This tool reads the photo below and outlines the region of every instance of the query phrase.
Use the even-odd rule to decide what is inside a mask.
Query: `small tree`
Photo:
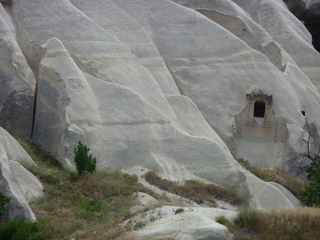
[[[77,169],[79,175],[82,175],[86,173],[91,173],[95,171],[96,171],[96,158],[93,158],[91,154],[88,154],[88,153],[90,149],[85,145],[81,142],[79,141],[78,145],[77,146],[74,150],[74,155],[75,153],[74,160],[76,165],[76,169]]]
[[[5,205],[9,203],[10,203],[11,198],[4,195],[3,194],[0,190],[0,218],[5,214],[6,210]]]
[[[291,170],[297,170],[298,175],[304,172],[308,173],[307,174],[307,178],[310,182],[306,189],[303,199],[303,201],[306,205],[320,207],[320,147],[314,146],[313,148],[316,150],[312,150],[312,131],[308,131],[308,139],[302,139],[302,143],[306,145],[306,149],[305,152],[297,154],[294,158],[289,161],[291,165]]]

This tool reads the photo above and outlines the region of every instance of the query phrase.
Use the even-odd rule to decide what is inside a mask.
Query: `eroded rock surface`
[[[7,14],[2,5],[0,5],[0,125],[12,134],[19,137],[30,138],[31,136],[33,117],[35,90],[36,80],[16,40],[11,28],[12,23],[9,16]]]
[[[28,204],[28,201],[43,196],[43,187],[41,183],[33,174],[23,167],[20,163],[24,163],[32,165],[36,165],[31,158],[15,139],[6,131],[0,127],[0,190],[7,196],[11,198],[11,202],[7,206],[7,213],[0,221],[5,221],[24,218],[33,221],[36,219]]]
[[[12,134],[26,136],[32,132],[32,139],[46,151],[50,151],[66,168],[75,169],[73,161],[73,150],[79,140],[87,144],[98,161],[98,169],[120,169],[131,171],[138,167],[159,172],[162,177],[181,182],[187,179],[196,179],[235,189],[239,192],[253,195],[252,204],[262,208],[277,206],[297,206],[283,189],[256,179],[241,168],[234,158],[243,158],[262,168],[284,167],[289,157],[304,149],[299,143],[309,129],[315,130],[314,143],[319,146],[320,105],[319,84],[320,55],[312,47],[310,35],[301,22],[294,17],[281,0],[258,1],[254,0],[215,1],[207,0],[196,1],[188,0],[95,0],[90,2],[79,0],[14,0],[12,6],[0,5],[0,41],[2,53],[0,57],[0,124]],[[275,199],[271,204],[268,195]],[[6,150],[7,156],[15,154]]]
[[[166,206],[145,212],[143,217],[140,215],[136,216],[132,219],[127,220],[124,224],[127,228],[134,227],[138,222],[148,224],[134,232],[129,232],[127,235],[134,237],[134,239],[156,239],[197,240],[203,239],[218,240],[229,240],[233,239],[233,236],[226,227],[220,224],[215,221],[217,217],[222,216],[227,219],[232,220],[236,216],[236,212],[221,209],[209,208],[181,208],[170,206]]]
[[[7,156],[4,150],[0,144],[0,188],[4,195],[11,198],[11,202],[5,206],[7,210],[5,215],[1,218],[1,222],[16,219],[27,219],[33,221],[37,219],[29,206],[24,194],[21,189],[17,179],[14,172],[11,167]]]

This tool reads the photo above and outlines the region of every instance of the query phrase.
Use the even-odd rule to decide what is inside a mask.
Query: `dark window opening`
[[[264,118],[265,110],[265,102],[261,100],[259,100],[255,102],[254,107],[254,117],[259,117]]]
[[[301,111],[302,115],[305,116],[305,111]]]

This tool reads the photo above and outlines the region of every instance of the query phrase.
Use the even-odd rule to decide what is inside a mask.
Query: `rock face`
[[[33,115],[34,99],[36,80],[14,36],[14,33],[10,27],[12,24],[10,18],[2,6],[0,4],[0,83],[0,125],[12,134],[19,137],[30,138],[32,129]]]
[[[138,233],[139,237],[144,240],[151,239],[155,239],[172,238],[178,240],[186,239],[191,240],[198,240],[202,239],[215,240],[231,240],[233,236],[226,227],[220,224],[205,217],[192,213],[184,213],[183,213],[163,218],[152,223]]]
[[[25,198],[25,197],[11,168],[7,157],[2,147],[0,147],[0,189],[2,190],[3,194],[11,198],[10,202],[7,206],[7,213],[2,217],[0,221],[8,221],[8,220],[24,218],[33,221],[36,219]]]
[[[283,2],[279,0],[258,1],[254,0],[215,1],[211,0],[134,0],[94,0],[89,2],[82,0],[14,0],[11,6],[1,4],[0,37],[2,44],[0,62],[0,118],[0,124],[12,134],[27,136],[32,130],[32,139],[45,150],[51,152],[65,168],[74,169],[73,150],[79,140],[87,144],[98,161],[98,169],[121,169],[129,171],[137,167],[157,171],[164,177],[174,181],[195,179],[237,189],[240,193],[253,195],[252,204],[264,209],[279,205],[292,207],[297,205],[283,188],[256,179],[240,167],[234,158],[243,158],[262,168],[285,167],[285,163],[292,155],[304,149],[300,144],[305,132],[311,129],[315,130],[314,143],[319,146],[320,103],[319,85],[320,55],[312,48],[310,35],[301,22],[290,13]],[[268,195],[277,200],[269,202]],[[37,89],[35,97],[35,78],[37,83]]]
[[[3,193],[5,195],[11,198],[10,202],[7,206],[7,213],[0,220],[1,222],[10,220],[24,218],[32,221],[36,220],[34,215],[27,202],[33,198],[42,196],[43,192],[43,186],[36,177],[22,166],[19,162],[22,162],[30,164],[35,164],[29,155],[25,151],[16,141],[13,137],[0,127],[0,189]]]
[[[290,140],[292,136],[288,130],[288,124],[293,123],[296,128],[303,132],[307,129],[307,125],[317,125],[317,109],[307,111],[306,118],[300,113],[311,100],[314,107],[318,108],[318,92],[314,86],[295,64],[287,59],[282,72],[272,64],[266,56],[257,52],[214,22],[198,14],[190,9],[183,8],[173,3],[164,4],[159,1],[150,3],[140,0],[137,5],[126,1],[118,1],[114,3],[137,20],[149,32],[165,61],[179,88],[180,92],[192,99],[208,123],[219,135],[227,145],[234,156],[247,159],[261,167],[281,167],[291,152]],[[262,102],[263,114],[256,116],[254,111],[257,100]],[[272,101],[268,104],[266,100],[268,96],[272,96]],[[277,61],[283,61],[283,56],[279,55]],[[300,77],[305,79],[302,86]],[[192,25],[186,25],[185,22],[192,22]],[[155,14],[154,9],[160,9]],[[169,26],[163,28],[157,26]]]
[[[143,240],[146,239],[156,239],[197,240],[203,239],[214,240],[229,240],[233,239],[233,236],[226,227],[216,222],[215,221],[218,216],[223,216],[227,219],[231,220],[236,216],[236,212],[220,209],[196,207],[194,208],[190,207],[180,208],[169,206],[163,206],[163,207],[148,211],[141,215],[134,216],[134,218],[124,222],[124,224],[128,229],[130,224],[136,225],[138,221],[143,222],[148,224],[140,230],[136,231],[131,239]],[[127,234],[132,236],[132,231]],[[125,239],[130,239],[130,237],[126,237]]]
[[[52,146],[59,146],[59,143],[63,142],[60,149],[53,148],[51,151],[62,160],[65,167],[73,168],[73,149],[78,140],[86,142],[99,161],[97,167],[101,169],[106,168],[112,168],[128,170],[138,165],[154,170],[161,169],[167,177],[176,180],[200,177],[217,182],[217,184],[230,187],[235,186],[246,192],[246,186],[244,176],[230,154],[226,154],[222,146],[215,141],[205,138],[190,135],[180,129],[177,123],[151,105],[145,98],[126,87],[97,79],[82,73],[60,41],[56,39],[50,39],[46,45],[46,50],[40,64],[36,119],[34,137],[43,147],[48,149]],[[167,100],[163,96],[163,102],[169,106]],[[48,119],[48,121],[38,121],[42,119]],[[58,126],[54,130],[50,126]],[[46,139],[51,135],[50,142]],[[95,141],[100,138],[100,143]],[[57,108],[55,112],[50,111]]]
[[[249,1],[241,0],[232,0],[250,14],[251,18],[266,30],[273,38],[277,43],[281,44],[286,51],[290,54],[297,63],[301,70],[307,75],[317,88],[320,91],[319,74],[320,76],[320,55],[312,46],[311,40],[312,42],[311,36],[301,22],[290,13],[282,1],[270,1],[266,0],[262,1],[254,0]],[[277,23],[277,28],[273,27],[275,22]]]

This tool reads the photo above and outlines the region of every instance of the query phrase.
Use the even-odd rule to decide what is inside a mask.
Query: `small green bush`
[[[315,160],[313,160],[307,170],[307,179],[311,181],[309,185],[306,189],[305,195],[303,199],[304,203],[310,206],[320,207],[320,168],[319,159]]]
[[[0,190],[0,218],[5,214],[6,210],[5,205],[9,203],[11,199],[11,198],[4,195],[3,194]]]
[[[74,150],[74,155],[75,153],[74,160],[76,165],[76,169],[77,169],[79,175],[82,175],[86,173],[94,173],[92,172],[96,171],[96,158],[93,158],[91,154],[88,154],[88,153],[90,149],[85,145],[81,142],[79,141],[78,145]]]
[[[40,231],[39,227],[37,222],[31,222],[23,219],[21,220],[13,220],[6,223],[1,224],[0,227],[0,240],[43,240],[47,239]]]

